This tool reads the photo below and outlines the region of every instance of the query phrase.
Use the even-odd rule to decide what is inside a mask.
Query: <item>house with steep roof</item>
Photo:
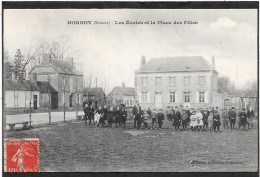
[[[92,104],[93,104],[94,107],[97,107],[99,105],[103,105],[105,100],[105,94],[102,88],[100,87],[95,87],[91,88],[84,88],[83,91],[83,105],[87,104],[85,103]]]
[[[135,88],[130,87],[126,87],[124,81],[122,84],[122,87],[116,87],[111,91],[109,95],[108,95],[113,105],[125,104],[126,107],[131,107],[135,105]]]
[[[141,65],[139,69],[135,71],[136,100],[139,101],[140,105],[145,108],[165,108],[169,106],[173,107],[181,105],[195,108],[209,106],[213,101],[213,94],[218,92],[218,73],[215,69],[215,61],[213,56],[211,64],[201,56],[188,56],[186,57],[180,57],[158,58],[151,59],[149,62],[145,63],[145,57],[142,57],[141,61]]]
[[[35,83],[30,80],[17,80],[14,73],[12,73],[12,79],[5,79],[4,82],[5,98],[4,100],[5,108],[10,109],[25,110],[29,110],[30,104],[31,101],[31,107],[32,109],[36,109],[40,107],[39,96],[40,98],[40,91],[39,87]]]
[[[37,85],[40,90],[40,107],[47,109],[48,109],[50,104],[51,108],[52,109],[58,109],[58,92],[49,82],[45,81],[37,81]]]
[[[51,99],[54,101],[55,99],[59,107],[63,107],[65,103],[65,107],[76,107],[78,103],[78,105],[82,106],[83,90],[83,74],[76,70],[74,65],[73,58],[67,58],[67,60],[59,60],[51,58],[50,54],[46,54],[42,56],[42,61],[38,66],[33,67],[29,74],[34,81],[35,82],[42,81],[40,82],[49,82],[50,87],[54,88],[58,93],[57,99],[52,93],[55,98]],[[55,103],[51,103],[55,108]],[[44,87],[46,86],[41,85]],[[47,84],[43,83],[41,84]]]

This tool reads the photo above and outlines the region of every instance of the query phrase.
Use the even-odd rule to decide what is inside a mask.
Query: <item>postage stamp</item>
[[[17,139],[13,140],[5,139],[4,142],[4,167],[5,165],[4,171],[7,172],[39,172],[39,139]]]

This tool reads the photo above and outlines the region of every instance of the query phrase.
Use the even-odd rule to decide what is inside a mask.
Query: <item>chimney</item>
[[[122,82],[122,87],[125,88],[125,82]]]
[[[14,71],[12,71],[12,78],[11,76],[12,80],[12,81],[16,81],[17,79],[16,75]]]
[[[213,69],[214,71],[215,69],[215,60],[214,56],[212,56],[212,60],[211,65]]]
[[[145,56],[142,56],[141,59],[141,66],[143,66],[144,65],[146,61],[145,60]]]
[[[73,66],[74,65],[73,58],[74,57],[69,57],[68,59],[67,57],[67,62],[71,65]]]
[[[42,57],[42,64],[47,65],[51,64],[50,63],[51,54],[50,56],[50,54],[43,54]]]
[[[36,85],[37,83],[37,75],[38,74],[34,73],[32,75],[32,80]]]

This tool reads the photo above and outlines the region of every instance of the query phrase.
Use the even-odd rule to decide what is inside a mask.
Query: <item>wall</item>
[[[37,95],[37,107],[40,107],[40,96],[39,98],[40,94],[39,91],[31,91],[33,92],[27,91],[21,91],[15,90],[17,91],[12,90],[9,90],[5,91],[5,98],[9,98],[4,100],[6,105],[5,107],[10,108],[16,107],[21,108],[29,108],[30,97],[32,98],[31,101],[31,107],[33,107],[33,95]],[[15,96],[16,94],[16,98]]]
[[[140,74],[136,74],[136,98],[140,103],[141,106],[145,108],[152,108],[156,105],[154,105],[155,92],[162,92],[163,102],[163,107],[172,106],[179,106],[180,104],[184,105],[184,96],[183,91],[190,91],[191,93],[190,102],[190,106],[194,108],[199,107],[209,106],[212,100],[211,95],[212,80],[211,77],[214,73],[207,71],[209,72],[186,72],[164,73],[154,73]],[[148,97],[149,95],[149,103],[141,103],[141,91],[149,91]],[[205,97],[206,101],[205,103],[198,103],[198,91],[206,91]],[[169,103],[169,91],[176,91],[176,103]],[[141,76],[148,76],[148,86],[141,86]],[[169,86],[169,76],[176,77],[176,86]],[[162,83],[159,87],[155,85],[155,79],[156,75],[162,77]],[[204,86],[200,86],[198,82],[199,76],[205,76],[205,81],[206,81]],[[184,86],[184,76],[190,76],[190,86]]]

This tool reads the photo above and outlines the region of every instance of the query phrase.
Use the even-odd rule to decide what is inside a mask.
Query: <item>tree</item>
[[[61,76],[63,83],[61,87],[59,88],[62,90],[63,94],[63,100],[64,108],[63,106],[64,110],[64,121],[66,121],[65,117],[66,111],[66,102],[65,98],[66,98],[67,87],[69,79],[69,76],[65,75],[63,76]]]
[[[20,49],[17,49],[14,60],[14,65],[13,70],[15,73],[17,77],[17,79],[21,80],[25,80],[26,73],[25,72],[23,68],[24,58]]]
[[[250,83],[250,81],[246,83],[246,86],[243,90],[244,96],[248,97],[252,97],[252,96],[256,97],[258,94],[258,86],[257,81],[251,81]]]
[[[8,52],[5,50],[4,53],[4,78],[7,79],[11,79],[12,72],[12,68],[15,66],[11,63]]]
[[[218,91],[219,93],[223,92],[230,93],[230,88],[231,82],[229,77],[225,76],[221,77],[219,77],[218,80]]]

